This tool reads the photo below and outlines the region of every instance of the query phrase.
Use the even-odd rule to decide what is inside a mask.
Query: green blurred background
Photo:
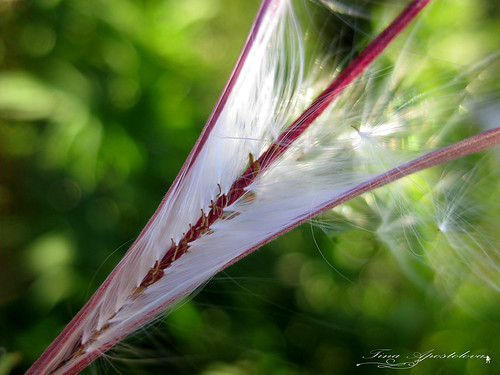
[[[22,374],[92,294],[123,255],[155,209],[180,168],[200,132],[232,68],[259,5],[257,0],[148,0],[138,1],[68,0],[2,1],[0,8],[0,374]],[[500,371],[499,301],[495,293],[476,291],[489,297],[459,307],[450,296],[427,283],[413,281],[373,233],[346,227],[333,239],[307,224],[262,249],[218,275],[195,296],[165,318],[132,336],[84,373],[165,374],[378,374],[394,371],[367,366],[355,367],[370,350],[385,347],[402,354],[433,349],[440,353],[488,353],[493,360],[489,366],[481,360],[429,360],[406,372],[413,374],[491,374]],[[477,56],[498,47],[499,6],[486,1],[445,2],[434,21],[452,32],[443,42],[443,54],[451,59]],[[422,279],[432,279],[429,269],[422,269]],[[367,33],[373,25],[363,21]]]

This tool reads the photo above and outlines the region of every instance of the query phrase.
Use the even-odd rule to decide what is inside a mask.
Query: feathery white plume
[[[306,25],[315,17],[296,15],[290,0],[264,0],[244,49],[233,73],[206,126],[177,178],[153,217],[120,263],[87,304],[27,373],[34,374],[69,374],[76,373],[138,327],[146,323],[221,270],[260,246],[317,214],[377,187],[424,168],[493,146],[500,141],[500,133],[497,129],[433,153],[427,153],[436,149],[440,135],[431,124],[437,116],[429,117],[427,110],[431,100],[406,95],[393,71],[382,66],[368,66],[408,24],[430,0],[415,0],[352,62],[341,72],[333,70],[339,59],[321,50],[321,43],[305,43],[314,36],[314,27]],[[321,1],[334,10],[334,2]]]

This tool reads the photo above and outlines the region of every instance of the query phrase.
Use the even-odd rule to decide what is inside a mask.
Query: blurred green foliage
[[[157,206],[194,143],[231,70],[259,5],[255,0],[126,0],[118,2],[95,0],[0,1],[0,374],[22,374],[85,302],[112,269]],[[417,263],[420,280],[414,281],[373,233],[346,227],[332,239],[306,224],[216,276],[196,297],[115,348],[108,359],[99,360],[86,373],[107,371],[128,374],[168,373],[175,374],[381,374],[386,370],[354,366],[373,349],[388,348],[401,353],[420,351],[489,353],[494,362],[488,367],[478,360],[427,361],[408,371],[412,374],[488,374],[499,368],[500,331],[498,298],[474,306],[469,312],[456,305],[453,299],[432,287],[433,273]],[[442,40],[441,57],[450,60],[475,57],[498,47],[499,19],[498,5],[486,1],[468,1],[435,12],[425,26],[431,34],[435,24],[447,23],[448,34],[436,35]],[[430,69],[440,70],[439,59]],[[379,20],[393,15],[380,12]]]

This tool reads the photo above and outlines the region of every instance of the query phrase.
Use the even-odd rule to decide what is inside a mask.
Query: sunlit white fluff
[[[225,209],[226,217],[215,222],[207,233],[190,243],[189,251],[166,268],[163,277],[139,293],[135,292],[148,272],[163,256],[172,243],[178,242],[203,213],[207,213],[219,194],[227,194],[233,183],[247,168],[252,154],[254,161],[331,81],[336,72],[320,69],[311,62],[321,61],[321,66],[334,66],[332,61],[340,59],[314,41],[307,24],[314,17],[297,18],[289,0],[271,0],[253,39],[253,44],[229,96],[210,132],[205,134],[154,217],[114,272],[84,320],[72,334],[73,346],[79,347],[82,353],[94,352],[122,338],[200,285],[231,262],[316,212],[334,197],[340,196],[359,184],[413,159],[438,146],[434,123],[438,121],[443,111],[433,111],[433,117],[428,116],[431,101],[407,91],[396,75],[402,70],[403,61],[392,62],[392,68],[374,65],[344,92],[286,152],[267,169],[261,172],[247,189],[247,194]],[[394,223],[387,219],[379,233],[387,233]],[[441,231],[446,234],[447,220],[442,220]],[[63,374],[71,360],[56,371]],[[447,116],[448,124],[456,123],[455,118]],[[410,229],[414,223],[410,221],[406,223]],[[311,46],[304,42],[313,39]],[[308,53],[320,54],[311,58]],[[335,2],[324,1],[333,6]]]

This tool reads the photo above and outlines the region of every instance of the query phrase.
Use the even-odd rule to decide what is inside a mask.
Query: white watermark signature
[[[492,360],[488,354],[471,354],[470,349],[462,353],[453,352],[449,353],[436,353],[434,349],[431,349],[425,352],[414,352],[408,355],[404,355],[399,353],[395,353],[390,349],[373,349],[369,354],[362,357],[364,361],[356,364],[356,366],[371,365],[381,368],[402,369],[409,369],[416,366],[425,360],[432,359],[452,359],[456,360],[463,359],[472,359],[483,360],[486,364],[490,364]]]

